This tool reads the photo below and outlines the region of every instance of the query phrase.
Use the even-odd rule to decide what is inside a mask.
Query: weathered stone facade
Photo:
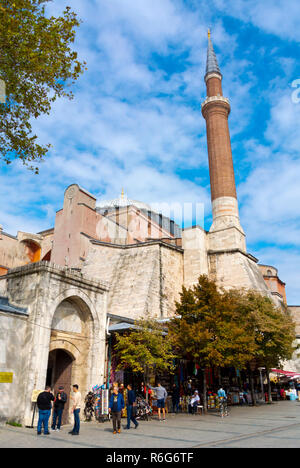
[[[92,280],[54,265],[44,262],[10,270],[8,274],[0,279],[1,286],[0,291],[5,292],[11,306],[26,308],[26,312],[19,316],[14,312],[1,312],[1,331],[3,322],[11,338],[5,344],[5,362],[1,362],[1,370],[7,372],[11,370],[14,374],[14,380],[12,385],[7,384],[4,388],[0,387],[1,397],[1,409],[2,417],[21,420],[27,425],[31,424],[32,413],[31,394],[34,389],[44,389],[46,381],[49,353],[56,349],[65,350],[73,358],[72,380],[77,382],[84,392],[103,379],[105,356],[105,349],[107,305],[107,294],[108,288],[106,284]],[[71,330],[66,324],[68,320],[61,324],[55,318],[65,300],[69,305],[73,304],[74,310],[81,325],[80,329]],[[70,314],[71,324],[75,320]]]
[[[183,278],[185,287],[192,287],[197,281],[200,274],[209,274],[208,259],[207,251],[208,243],[207,232],[198,226],[184,230],[182,236],[182,245],[184,253],[183,258]]]
[[[82,271],[93,275],[93,277],[105,280],[110,284],[108,303],[108,308],[111,314],[135,319],[147,314],[159,317],[168,317],[174,313],[175,300],[179,298],[179,293],[183,283],[183,253],[181,248],[160,241],[153,241],[124,246],[110,245],[99,242],[93,240],[93,247],[83,267]]]

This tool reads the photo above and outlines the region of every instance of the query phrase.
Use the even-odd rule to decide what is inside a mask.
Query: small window
[[[173,237],[174,236],[175,230],[175,224],[174,220],[170,220],[170,233]]]
[[[161,214],[159,214],[159,227],[162,228],[163,224],[163,215]]]

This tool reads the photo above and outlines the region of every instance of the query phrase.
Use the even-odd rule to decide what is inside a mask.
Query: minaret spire
[[[206,73],[205,78],[211,74],[215,74],[219,75],[222,80],[222,75],[220,70],[215,52],[213,46],[211,39],[211,32],[209,28],[208,30],[208,43],[207,56]]]
[[[202,105],[202,114],[206,121],[207,135],[207,141],[211,187],[211,194],[213,217],[213,223],[210,230],[211,246],[213,250],[225,249],[220,232],[224,230],[224,235],[227,239],[226,248],[237,248],[244,251],[246,250],[245,237],[243,230],[240,224],[234,173],[228,118],[231,110],[229,100],[223,96],[222,85],[222,75],[218,63],[211,39],[211,35],[209,30],[208,39],[207,61],[205,79],[207,90],[207,97]]]

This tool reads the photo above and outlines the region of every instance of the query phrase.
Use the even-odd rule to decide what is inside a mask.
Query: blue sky
[[[49,14],[59,14],[68,3],[83,21],[77,36],[75,47],[89,67],[74,88],[75,100],[57,100],[51,114],[34,122],[34,128],[43,143],[51,143],[53,147],[36,177],[17,162],[9,167],[0,166],[0,221],[5,231],[15,234],[19,230],[35,232],[54,226],[55,211],[61,208],[65,188],[72,183],[78,183],[99,198],[115,198],[124,188],[129,197],[150,203],[203,202],[205,206],[205,228],[209,229],[211,221],[209,179],[205,127],[200,106],[206,95],[204,80],[208,27],[212,28],[212,38],[223,76],[223,94],[230,99],[232,110],[229,120],[242,226],[247,234],[248,251],[259,258],[260,262],[277,266],[281,280],[287,282],[288,303],[300,305],[300,104],[291,96],[297,91],[291,84],[300,78],[299,53],[300,31],[299,24],[300,6],[298,0],[232,0],[196,0],[54,0],[48,7]]]

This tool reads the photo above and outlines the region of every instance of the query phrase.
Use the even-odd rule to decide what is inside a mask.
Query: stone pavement
[[[66,426],[59,432],[53,432],[48,436],[36,436],[36,430],[6,426],[0,428],[0,448],[133,448],[202,448],[206,447],[275,448],[300,448],[300,402],[287,401],[256,407],[231,407],[229,417],[221,419],[217,413],[210,413],[206,416],[199,415],[195,416],[183,414],[177,415],[170,414],[165,422],[160,422],[153,418],[150,422],[141,421],[138,429],[125,430],[119,435],[112,435],[111,423],[107,422],[103,424],[94,422],[81,424],[81,433],[79,437],[69,435],[70,426]],[[122,423],[125,427],[125,419]]]

